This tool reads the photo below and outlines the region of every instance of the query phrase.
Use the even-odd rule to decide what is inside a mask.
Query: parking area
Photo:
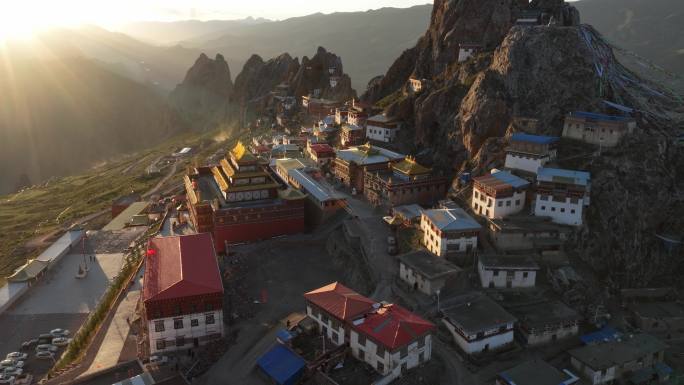
[[[86,252],[94,252],[98,254],[68,254],[49,270],[44,277],[32,286],[26,294],[6,312],[0,315],[0,354],[4,357],[8,352],[20,351],[22,342],[37,338],[41,334],[56,328],[67,329],[74,333],[96,307],[100,299],[121,269],[124,259],[123,250],[145,230],[137,227],[131,231],[115,232],[93,232],[89,234],[86,244]],[[52,360],[37,360],[33,347],[23,351],[30,355],[26,365],[27,372],[39,377],[46,373],[53,364]],[[79,268],[85,263],[89,269],[85,278],[76,278]],[[65,348],[61,347],[54,358],[58,358]],[[75,252],[82,251],[76,248]]]

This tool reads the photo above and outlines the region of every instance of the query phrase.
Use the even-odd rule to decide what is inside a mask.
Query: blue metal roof
[[[302,358],[282,344],[277,344],[257,361],[257,365],[270,377],[279,385],[291,385],[295,384],[302,374],[306,363]]]
[[[511,137],[511,141],[529,142],[539,144],[550,144],[558,141],[559,139],[558,137],[546,136],[535,135],[523,133],[514,133]]]
[[[276,337],[280,342],[285,343],[289,341],[294,337],[291,332],[287,331],[289,330],[282,329],[277,332]]]
[[[581,111],[578,111],[570,113],[571,116],[584,118],[588,119],[608,121],[626,121],[631,119],[631,117],[610,115],[597,113],[587,112]]]
[[[607,326],[597,331],[581,336],[580,335],[580,339],[585,345],[589,345],[617,340],[622,335],[617,330],[611,327]]]
[[[436,227],[443,231],[475,230],[481,229],[481,225],[464,211],[462,208],[454,208],[452,209],[438,209],[424,210],[423,212]]]
[[[523,187],[529,185],[529,182],[526,180],[510,173],[506,171],[498,171],[493,173],[492,171],[491,176],[502,182],[510,185],[514,188],[518,188]]]
[[[541,181],[558,181],[557,177],[558,178],[568,179],[572,179],[574,184],[578,185],[587,186],[591,178],[590,173],[588,172],[572,170],[540,167],[538,170],[537,175],[537,179]]]

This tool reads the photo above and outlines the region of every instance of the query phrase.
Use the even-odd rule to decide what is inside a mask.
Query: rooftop
[[[535,359],[521,364],[512,368],[499,373],[499,377],[503,379],[510,385],[561,385],[572,378],[572,377],[565,373],[560,371],[544,361]]]
[[[321,308],[341,320],[347,321],[352,320],[360,316],[373,310],[374,301],[359,294],[338,282],[335,282],[304,294],[304,298],[308,301]]]
[[[121,230],[125,228],[131,221],[134,216],[141,213],[147,208],[148,204],[147,202],[136,202],[131,204],[123,211],[116,217],[105,226],[101,229],[105,231],[110,231]]]
[[[420,218],[422,213],[423,209],[420,205],[416,204],[412,204],[408,205],[396,206],[392,209],[395,215],[399,215],[404,218],[409,219]]]
[[[363,130],[363,128],[357,125],[349,124],[344,124],[342,128],[343,131],[358,131]]]
[[[489,222],[493,224],[503,232],[520,232],[524,233],[537,232],[549,232],[553,231],[566,232],[571,232],[571,228],[553,223],[549,217],[521,215],[512,215],[502,218],[488,219]]]
[[[435,329],[435,325],[400,306],[395,304],[390,304],[379,308],[371,314],[365,317],[362,322],[355,322],[355,328],[360,332],[370,337],[382,345],[389,350],[395,350],[411,343],[420,337]]]
[[[644,357],[664,350],[668,346],[657,338],[647,334],[638,334],[631,337],[627,337],[623,340],[584,346],[579,348],[573,349],[567,352],[574,358],[595,370],[603,370],[618,365],[637,360]]]
[[[579,111],[569,113],[569,116],[579,118],[591,120],[611,121],[618,122],[623,122],[633,120],[633,118],[626,116],[620,116],[589,112]]]
[[[424,250],[420,250],[398,256],[398,259],[406,265],[410,267],[429,279],[434,279],[451,274],[461,272],[462,269],[446,260],[445,258],[438,257]]]
[[[542,327],[548,324],[553,324],[568,321],[578,320],[581,318],[577,312],[559,301],[551,301],[517,306],[509,309],[519,320],[519,322],[531,327]]]
[[[590,182],[591,177],[589,172],[580,171],[563,169],[549,168],[542,167],[538,169],[537,176],[538,181],[545,181],[559,183],[587,186]]]
[[[316,181],[302,169],[294,169],[289,172],[290,177],[296,180],[308,194],[312,195],[317,201],[322,202],[330,200],[335,200],[341,198],[337,194],[329,192],[323,189],[321,185]]]
[[[222,279],[220,275],[211,234],[207,233],[167,237],[155,237],[150,240],[144,276],[143,297],[144,302],[208,294],[223,293]]]
[[[515,133],[511,136],[510,140],[516,142],[528,142],[538,144],[549,144],[557,142],[560,139],[557,137],[545,136],[535,135],[523,133]]]
[[[334,150],[329,144],[325,143],[317,143],[315,144],[311,144],[310,147],[311,150],[317,153],[334,153]]]
[[[508,255],[504,256],[490,255],[479,255],[479,261],[487,270],[496,269],[539,270],[539,265],[530,256],[522,255]]]
[[[294,383],[293,380],[301,376],[301,373],[306,364],[305,360],[284,345],[278,343],[257,360],[257,364],[265,373],[273,379],[275,383],[282,384],[287,384]]]
[[[481,229],[481,225],[471,217],[461,208],[455,208],[451,209],[434,209],[424,210],[423,213],[436,227],[442,231],[458,231],[477,230]]]
[[[492,170],[491,174],[474,178],[475,181],[484,186],[497,190],[505,189],[510,187],[515,188],[522,188],[529,185],[528,181],[512,174],[506,171]]]
[[[365,145],[337,151],[336,157],[349,162],[354,162],[360,165],[374,164],[400,160],[406,157],[401,154],[379,147],[367,144]]]
[[[298,159],[288,158],[284,158],[282,159],[276,159],[275,161],[275,165],[288,171],[298,169],[305,168],[307,167],[302,161]]]
[[[234,148],[230,150],[230,153],[238,163],[247,163],[256,162],[256,157],[248,151],[248,149],[241,143],[243,142],[238,141]]]
[[[393,164],[392,169],[407,175],[416,175],[427,174],[431,172],[431,169],[423,166],[418,163],[414,158],[410,157],[406,157],[405,159],[397,163]]]
[[[481,331],[493,329],[508,324],[513,324],[517,319],[494,301],[484,294],[477,292],[467,294],[453,297],[443,301],[441,309],[445,317],[464,331],[469,334],[476,334]]]

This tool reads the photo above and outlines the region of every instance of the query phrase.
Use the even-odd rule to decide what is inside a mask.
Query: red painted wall
[[[268,239],[276,236],[294,234],[303,232],[305,228],[304,215],[300,217],[294,218],[286,218],[278,220],[273,220],[263,223],[247,223],[228,225],[217,225],[213,232],[213,236],[216,250],[219,254],[225,252],[225,242],[232,243],[236,243]]]

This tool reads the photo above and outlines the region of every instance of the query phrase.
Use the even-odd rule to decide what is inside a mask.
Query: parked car
[[[49,352],[55,352],[59,349],[55,346],[50,344],[42,344],[37,346],[36,347],[36,352],[44,351]]]
[[[28,358],[28,354],[19,352],[10,352],[12,353],[8,353],[6,357],[8,359],[21,360],[25,360]]]
[[[0,384],[14,385],[15,383],[15,378],[16,377],[3,374],[0,374]]]
[[[50,334],[54,337],[64,337],[69,335],[70,333],[70,331],[69,330],[57,328],[50,331]]]
[[[0,366],[5,367],[17,367],[22,368],[24,365],[24,361],[12,359],[6,359],[0,362]]]
[[[9,376],[17,376],[22,374],[23,373],[23,369],[22,368],[14,367],[5,367],[3,371],[4,375]]]
[[[24,349],[28,349],[34,345],[38,344],[38,339],[33,339],[23,342],[21,348]]]
[[[67,346],[70,341],[71,340],[65,337],[58,337],[54,339],[53,338],[52,344],[56,346]]]
[[[150,357],[150,363],[153,364],[163,365],[167,363],[168,362],[168,358],[169,357],[165,356],[154,355]]]
[[[38,338],[38,344],[49,344],[53,341],[51,340],[55,337],[51,334],[41,334]]]
[[[48,351],[38,351],[36,354],[36,358],[39,359],[54,359],[54,355],[52,352]]]

